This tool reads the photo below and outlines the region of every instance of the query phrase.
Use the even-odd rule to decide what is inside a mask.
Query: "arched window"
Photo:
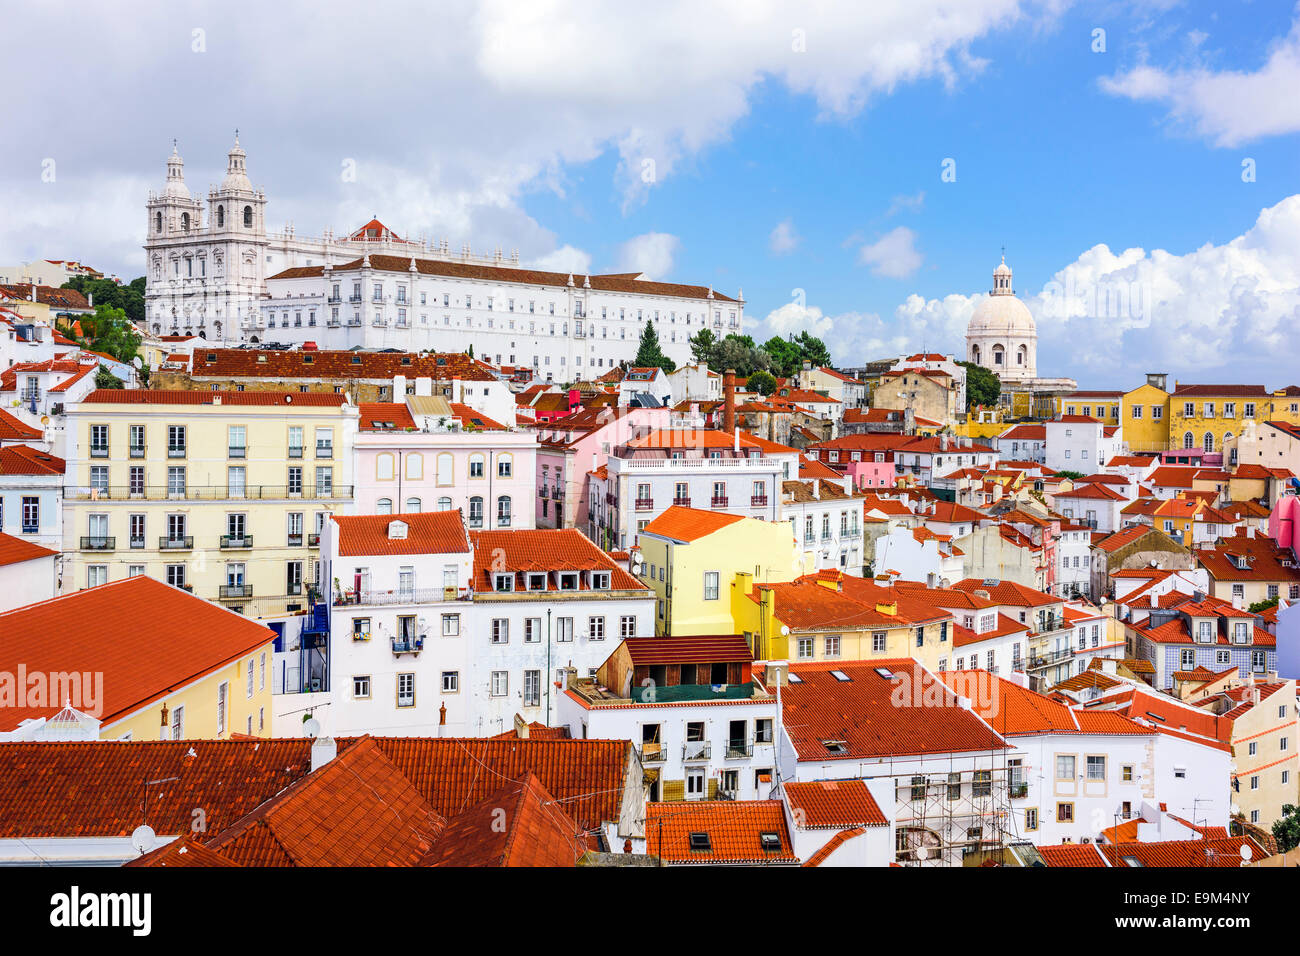
[[[977,344],[971,346],[971,361],[976,364],[980,364],[980,348]]]
[[[999,366],[1004,364],[1004,348],[999,344],[992,347],[992,354],[993,364]]]
[[[405,462],[406,479],[410,480],[422,480],[423,476],[423,456],[418,453],[408,453]]]
[[[511,522],[511,498],[508,496],[500,496],[497,501],[497,523],[498,527],[509,527]]]
[[[376,480],[385,481],[393,480],[394,476],[394,456],[390,453],[380,453],[376,459]]]
[[[224,228],[224,207],[219,205],[217,208],[217,228]]]
[[[190,228],[190,217],[187,212],[181,214],[181,223],[182,231],[188,233]]]
[[[1210,432],[1206,432],[1203,439],[1203,450],[1207,453],[1213,453],[1215,446],[1215,436]]]
[[[1024,366],[1027,362],[1027,347],[1022,344],[1017,348],[1016,357],[1016,361],[1017,365]]]
[[[381,515],[391,515],[393,507],[391,498],[379,498],[376,503],[376,514]]]
[[[1187,450],[1193,449],[1195,446],[1195,439],[1192,433],[1189,431],[1185,433],[1183,441],[1183,448]]]
[[[417,497],[411,497],[406,500],[404,510],[405,513],[417,514],[421,512],[422,504],[421,499]]]
[[[245,228],[251,228],[253,224],[253,211],[251,206],[245,206],[243,212],[243,222]]]
[[[155,232],[161,233],[163,229],[163,217],[161,212],[157,212],[155,215]]]
[[[453,460],[452,453],[438,453],[437,460],[437,466],[436,481],[439,486],[447,486],[453,484],[454,479]]]
[[[469,526],[472,528],[481,528],[483,520],[483,498],[478,496],[470,497],[469,504]]]
[[[449,497],[440,497],[437,501],[437,511],[447,511],[452,510],[452,499]]]

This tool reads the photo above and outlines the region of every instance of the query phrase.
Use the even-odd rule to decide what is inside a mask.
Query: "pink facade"
[[[895,464],[891,461],[880,461],[851,461],[844,466],[844,473],[852,479],[853,487],[858,490],[894,486],[896,479]]]

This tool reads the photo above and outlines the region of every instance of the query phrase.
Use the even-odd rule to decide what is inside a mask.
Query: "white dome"
[[[1036,335],[1036,326],[1033,318],[1028,308],[1019,299],[1012,295],[989,295],[979,302],[968,325],[967,335]]]

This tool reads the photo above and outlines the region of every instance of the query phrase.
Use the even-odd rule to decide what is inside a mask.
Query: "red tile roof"
[[[618,565],[577,529],[519,529],[502,531],[471,531],[470,536],[474,551],[474,571],[473,586],[476,591],[493,591],[494,574],[508,572],[518,575],[533,572],[607,570],[611,573],[610,588],[616,590],[648,590],[643,584]],[[552,591],[560,589],[552,575],[548,575],[547,589]],[[526,579],[516,579],[516,590],[526,590]],[[580,574],[579,590],[588,590],[589,586]]]
[[[1083,844],[1067,843],[1066,844],[1046,845],[1035,847],[1048,867],[1106,867],[1107,863],[1094,843]]]
[[[4,410],[0,409],[0,441],[28,441],[33,440],[40,441],[43,437],[43,432],[23,422]]]
[[[268,627],[144,575],[72,593],[0,614],[0,670],[15,672],[21,662],[29,673],[88,672],[102,674],[102,700],[98,701],[99,717],[105,726],[147,706],[172,691],[209,674],[270,643],[275,635]],[[0,713],[0,729],[12,730],[24,719],[53,715],[65,704],[61,699],[40,704],[29,699],[28,706],[5,707]]]
[[[801,762],[817,762],[921,754],[936,754],[1007,749],[1007,743],[969,710],[960,705],[956,696],[919,664],[909,658],[856,662],[792,664],[789,672],[798,678],[782,688],[783,722]],[[836,677],[834,670],[848,676],[847,682]]]
[[[642,531],[663,536],[678,541],[689,542],[697,540],[727,526],[743,520],[743,516],[674,505],[670,507],[650,522]]]
[[[780,863],[791,864],[799,862],[792,849],[783,806],[779,800],[760,801],[715,801],[648,803],[646,807],[646,852],[667,863],[750,864]],[[691,849],[690,835],[694,833],[707,834],[709,849]],[[764,833],[775,834],[778,841],[773,850],[764,849],[761,838]]]
[[[1249,846],[1252,860],[1262,860],[1270,854],[1258,843],[1248,836],[1236,836],[1218,839],[1206,839],[1144,843],[1104,844],[1097,847],[1112,867],[1140,866],[1145,867],[1240,867],[1243,861],[1241,850],[1243,846]]]
[[[313,407],[343,406],[349,402],[346,395],[325,393],[188,390],[134,389],[98,389],[87,395],[81,404],[231,405],[236,406],[288,406],[293,405]]]
[[[367,431],[380,431],[414,429],[418,427],[405,403],[385,402],[387,403],[359,403],[359,429]]]
[[[226,378],[390,380],[395,376],[404,375],[408,379],[429,378],[439,381],[495,381],[497,377],[489,366],[467,355],[456,353],[410,353],[312,350],[284,351],[245,349],[196,349],[191,364],[191,378]]]
[[[464,278],[487,282],[518,283],[534,286],[568,287],[572,278],[579,287],[588,282],[592,290],[610,292],[630,292],[639,294],[736,302],[734,298],[708,287],[660,282],[639,278],[639,273],[588,275],[551,272],[502,266],[489,266],[450,261],[375,254],[368,255],[369,269],[409,274],[413,260],[418,274]],[[307,266],[288,269],[269,277],[268,280],[319,276],[323,274],[323,266]],[[333,273],[356,271],[363,268],[363,258],[332,266]]]
[[[433,848],[420,862],[426,866],[486,867],[571,867],[587,851],[586,834],[564,810],[565,804],[555,799],[532,773],[525,773],[471,808],[451,818]]]
[[[786,782],[783,787],[797,827],[810,829],[888,826],[889,822],[862,779],[847,780],[827,780],[811,782]]]
[[[24,445],[0,446],[0,475],[61,475],[65,473],[66,463],[63,459]]]
[[[40,546],[26,540],[6,534],[0,532],[0,566],[4,566],[16,564],[47,557],[57,557],[59,552]]]
[[[446,823],[371,738],[362,738],[322,766],[214,837],[206,846],[238,863],[249,866],[364,866],[415,865],[431,850]]]
[[[622,646],[628,653],[634,665],[649,665],[670,664],[752,662],[753,656],[744,635],[729,635],[637,637],[624,639]]]
[[[345,556],[380,555],[424,555],[469,553],[469,545],[460,510],[393,515],[330,516],[338,529],[339,553]],[[391,537],[390,529],[394,524],[405,525],[405,537]]]

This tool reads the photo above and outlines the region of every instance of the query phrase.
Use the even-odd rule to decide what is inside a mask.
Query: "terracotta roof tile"
[[[470,550],[460,510],[392,515],[370,515],[348,516],[332,515],[330,519],[338,528],[339,554],[346,556],[412,554],[416,555],[461,554]],[[394,537],[391,530],[395,526],[404,526],[405,536]]]
[[[0,532],[0,567],[48,557],[57,557],[59,552],[37,545],[29,541],[6,534]]]
[[[743,520],[743,516],[693,508],[684,506],[673,505],[651,521],[642,531],[680,541],[688,542],[698,540],[722,528]]]
[[[835,828],[888,826],[889,822],[862,779],[851,780],[829,780],[810,782],[788,782],[783,785],[785,794],[798,826],[805,828]]]
[[[413,353],[311,350],[279,351],[260,349],[197,349],[191,363],[191,378],[233,378],[390,380],[397,375],[405,375],[407,379],[430,378],[436,381],[495,381],[497,377],[490,367],[467,355],[456,353]]]
[[[648,590],[643,584],[619,566],[577,529],[516,529],[503,531],[470,531],[474,552],[474,572],[473,585],[476,591],[494,591],[494,574],[508,572],[518,576],[533,572],[608,570],[611,574],[610,587],[615,590]],[[547,590],[559,590],[559,585],[552,574],[547,574]],[[515,590],[524,591],[527,585],[526,578],[516,577]],[[584,575],[579,575],[579,590],[590,590]]]
[[[177,405],[286,406],[294,405],[312,407],[344,406],[349,402],[347,396],[341,394],[323,393],[187,390],[119,389],[100,389],[91,392],[82,400],[82,404],[146,404]]]
[[[760,801],[716,801],[648,803],[646,807],[646,852],[668,863],[749,864],[782,863],[791,864],[799,862],[792,849],[783,804],[777,800]],[[692,849],[692,834],[706,834],[708,848]],[[762,837],[765,832],[777,836],[771,850],[764,847]]]

